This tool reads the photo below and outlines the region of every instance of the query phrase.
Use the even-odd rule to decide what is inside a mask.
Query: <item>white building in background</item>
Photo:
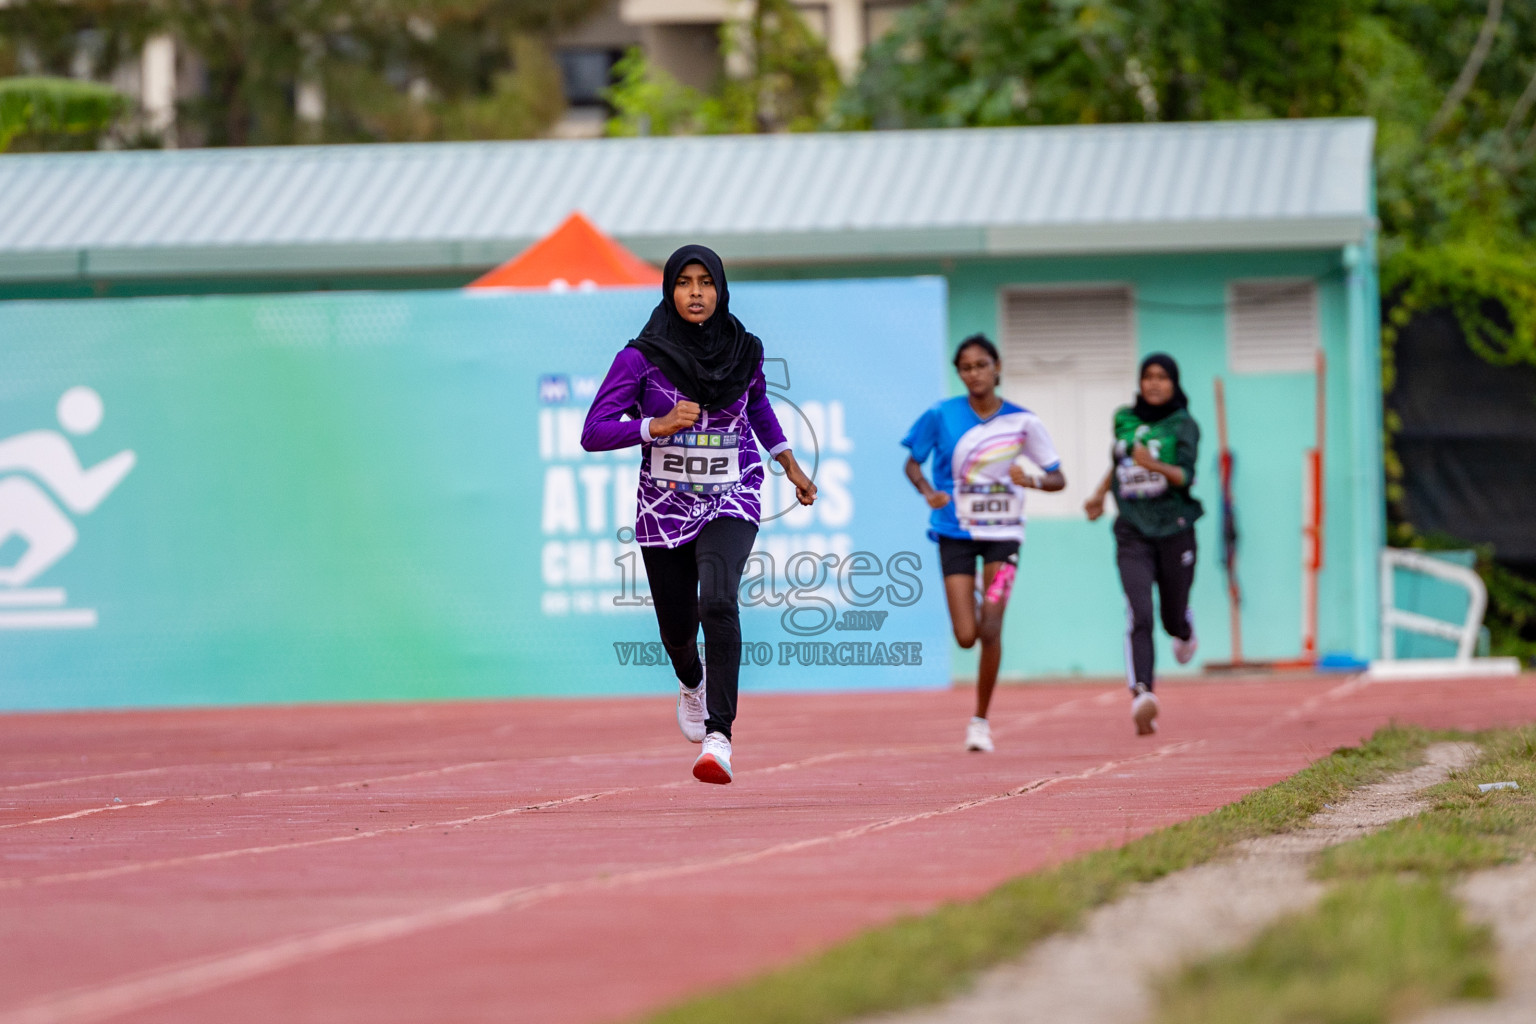
[[[751,15],[753,0],[611,0],[586,23],[557,40],[557,54],[564,77],[569,110],[553,134],[566,137],[599,135],[608,112],[600,96],[610,79],[612,66],[629,46],[639,46],[651,61],[686,85],[705,89],[726,69],[720,48],[720,29],[725,23]],[[856,73],[865,48],[890,30],[899,12],[913,5],[913,0],[825,0],[793,4],[812,30],[825,39],[830,53],[845,81]]]
[[[629,47],[639,46],[651,61],[680,81],[696,88],[707,88],[726,70],[719,42],[722,25],[751,15],[753,0],[608,0],[593,16],[555,41],[568,110],[550,133],[556,137],[579,138],[600,136],[610,112],[601,95],[611,81],[613,66]],[[196,92],[196,55],[180,51],[171,36],[156,36],[146,42],[138,73],[114,84],[128,94],[139,98],[145,127],[173,145],[176,102]],[[793,4],[810,27],[826,41],[830,53],[845,81],[856,73],[865,48],[891,28],[898,14],[915,0],[828,0]],[[304,121],[317,122],[324,118],[324,95],[315,83],[302,83],[295,93],[296,114]]]
[[[555,48],[569,110],[550,133],[558,137],[600,136],[609,111],[601,95],[611,81],[613,66],[628,48],[639,46],[651,61],[684,84],[705,89],[727,70],[719,43],[722,25],[751,16],[754,0],[608,0],[591,18],[557,38]],[[177,145],[176,108],[178,101],[196,97],[202,70],[196,54],[179,45],[171,35],[157,35],[145,41],[138,64],[119,68],[109,84],[138,101],[141,131],[159,136],[170,149]],[[901,11],[913,5],[914,0],[823,0],[793,3],[810,28],[826,41],[829,51],[845,81],[856,73],[865,47],[888,32]],[[302,82],[294,93],[295,112],[300,120],[313,123],[324,119],[325,97],[316,82]],[[91,76],[90,47],[82,45],[75,74],[82,78]]]
[[[721,23],[747,15],[751,10],[750,0],[618,0],[619,19],[642,30],[641,45],[662,65],[671,67],[674,56],[685,62],[693,58],[700,44],[694,38],[702,34],[710,38],[710,50]],[[793,4],[804,19],[826,42],[831,55],[845,79],[856,71],[864,48],[888,29],[896,13],[912,3],[874,0],[827,0],[823,2]]]

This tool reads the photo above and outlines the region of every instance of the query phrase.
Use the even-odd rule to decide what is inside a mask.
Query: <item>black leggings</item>
[[[1148,537],[1123,520],[1117,519],[1113,530],[1117,545],[1117,563],[1128,606],[1127,663],[1128,683],[1133,689],[1138,682],[1150,690],[1154,685],[1153,608],[1152,589],[1155,582],[1158,591],[1160,616],[1164,631],[1181,640],[1189,639],[1193,631],[1188,604],[1195,569],[1196,543],[1193,527],[1170,536]]]
[[[734,518],[718,518],[706,524],[695,539],[675,548],[641,547],[663,645],[682,684],[695,687],[704,673],[697,654],[697,636],[702,623],[708,671],[706,729],[729,737],[736,712],[741,644],[738,593],[742,573],[758,532],[757,524]]]

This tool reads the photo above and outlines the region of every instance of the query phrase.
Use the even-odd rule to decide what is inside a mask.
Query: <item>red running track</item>
[[[1092,684],[1003,688],[994,704],[995,755],[962,752],[969,692],[747,697],[737,726],[734,785],[699,785],[687,773],[695,750],[676,733],[670,700],[644,699],[329,706],[0,716],[0,1024],[325,1022],[466,1022],[583,1024],[623,1019],[806,955],[877,923],[983,893],[1006,879],[1216,808],[1394,720],[1465,729],[1536,721],[1536,679],[1374,684],[1314,678],[1164,683],[1162,732],[1135,738],[1123,687]]]

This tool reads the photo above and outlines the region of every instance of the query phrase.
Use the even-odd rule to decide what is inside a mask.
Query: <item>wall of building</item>
[[[732,267],[735,280],[801,279],[941,275],[949,280],[949,345],[978,330],[998,337],[1000,289],[1023,285],[1122,283],[1134,292],[1136,352],[1170,351],[1180,362],[1192,410],[1205,439],[1195,491],[1208,510],[1197,529],[1201,555],[1193,602],[1203,646],[1191,672],[1208,660],[1226,661],[1231,649],[1222,555],[1213,378],[1226,380],[1235,479],[1245,655],[1250,659],[1288,658],[1299,654],[1302,610],[1302,453],[1314,444],[1315,379],[1312,373],[1233,374],[1227,364],[1226,286],[1233,280],[1279,277],[1316,278],[1319,336],[1328,361],[1325,556],[1320,588],[1318,651],[1373,655],[1377,640],[1376,553],[1383,541],[1379,368],[1375,269],[1367,250],[1202,254],[1032,259],[927,260],[880,263]],[[1108,520],[1091,524],[1077,517],[1033,520],[1023,558],[1022,580],[1008,614],[1003,665],[1004,676],[1118,675],[1122,670],[1123,607]],[[0,291],[2,298],[229,293],[461,286],[471,275],[367,275],[316,277],[13,284]],[[1095,479],[1107,469],[1108,423],[1104,424],[1104,461],[1063,467],[1069,476]],[[926,509],[914,494],[910,509],[913,544],[923,544]],[[973,656],[956,652],[956,677],[973,674]],[[1175,672],[1165,638],[1159,638],[1159,669]],[[904,451],[890,438],[890,472],[899,473]],[[952,395],[961,389],[946,361],[941,369]],[[869,343],[871,361],[878,359],[878,339],[849,339],[850,344]],[[1007,396],[1029,406],[1028,391]],[[1127,378],[1124,393],[1129,401],[1135,382]]]
[[[1380,392],[1373,267],[1362,254],[1350,268],[1344,251],[938,261],[743,270],[738,277],[823,277],[942,273],[950,280],[950,346],[975,331],[999,335],[999,289],[1017,285],[1123,283],[1134,290],[1136,353],[1167,351],[1179,360],[1192,413],[1204,432],[1195,492],[1207,509],[1197,528],[1200,556],[1193,601],[1201,642],[1199,658],[1187,669],[1176,669],[1165,637],[1159,637],[1159,672],[1196,671],[1206,661],[1228,661],[1231,641],[1222,554],[1214,379],[1220,374],[1226,382],[1230,440],[1236,463],[1234,490],[1238,526],[1244,655],[1249,659],[1284,659],[1299,654],[1302,616],[1302,454],[1315,443],[1315,374],[1233,374],[1228,367],[1227,286],[1232,280],[1301,277],[1316,278],[1320,340],[1327,359],[1327,446],[1325,452],[1325,560],[1320,582],[1318,650],[1368,656],[1375,652],[1377,603],[1375,560],[1385,530],[1381,493]],[[1032,521],[1005,632],[1003,672],[1005,676],[1116,675],[1123,671],[1123,601],[1114,564],[1114,547],[1107,518],[1091,525],[1083,518]],[[1063,466],[1066,473],[1098,478],[1108,469],[1109,427],[1104,424],[1104,460],[1088,466]],[[974,656],[957,652],[956,678],[974,674]],[[913,533],[921,532],[926,510],[913,495]],[[891,438],[891,473],[899,473],[903,452]],[[958,379],[945,367],[951,393],[961,393]],[[1028,407],[1031,397],[1024,393],[1006,396]],[[1126,380],[1125,397],[1131,400],[1135,381]]]
[[[793,4],[810,29],[826,43],[829,53],[845,80],[855,75],[866,47],[890,30],[899,13],[914,4],[910,0],[799,0]],[[652,28],[702,26],[717,34],[721,24],[751,15],[753,5],[727,0],[620,0],[617,6],[619,18],[627,24]],[[643,44],[650,58],[678,78],[688,80],[698,72],[699,55],[656,47],[648,36]]]

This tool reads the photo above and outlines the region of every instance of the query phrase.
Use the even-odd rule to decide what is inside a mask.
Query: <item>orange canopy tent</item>
[[[640,259],[603,233],[579,212],[574,212],[548,235],[512,259],[470,283],[468,288],[534,288],[559,290],[661,284],[661,274],[658,269]]]

